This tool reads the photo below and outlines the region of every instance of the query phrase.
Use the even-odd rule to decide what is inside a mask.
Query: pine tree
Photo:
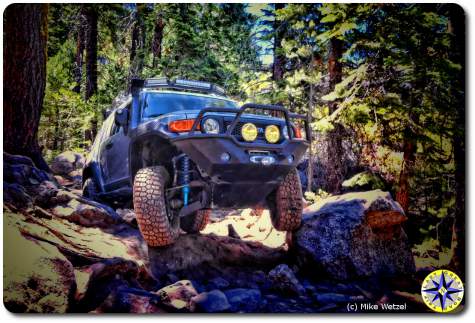
[[[38,127],[43,104],[46,76],[47,25],[48,7],[43,4],[11,4],[4,11],[4,54],[3,58],[4,80],[4,151],[13,154],[18,154],[30,157],[40,169],[49,169],[42,156],[42,150],[38,143]]]

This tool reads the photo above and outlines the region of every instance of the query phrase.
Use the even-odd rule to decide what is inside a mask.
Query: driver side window
[[[123,127],[119,125],[115,122],[115,116],[116,110],[113,114],[114,118],[113,123],[110,134],[110,137],[118,133],[122,130],[123,132]],[[127,109],[129,112],[130,110],[131,105],[130,103],[124,108]],[[130,116],[130,112],[128,115]]]

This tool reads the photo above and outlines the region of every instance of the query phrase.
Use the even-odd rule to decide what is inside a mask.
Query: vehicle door
[[[113,121],[109,138],[104,143],[103,152],[106,172],[105,173],[105,187],[106,191],[110,191],[129,185],[129,148],[130,140],[129,136],[125,135],[123,127],[118,125]]]

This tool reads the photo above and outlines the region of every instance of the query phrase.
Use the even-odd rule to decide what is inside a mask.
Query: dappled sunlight
[[[320,200],[304,209],[304,213],[312,213],[318,210],[323,206],[328,203],[337,202],[342,202],[356,200],[360,200],[364,207],[367,208],[373,203],[379,199],[383,199],[388,197],[391,198],[390,193],[379,190],[375,190],[363,192],[356,192],[348,193],[341,195],[334,195]],[[397,202],[393,202],[395,207],[402,213],[404,213]]]
[[[258,212],[248,208],[241,211],[236,214],[236,212],[229,211],[227,215],[213,223],[208,224],[205,229],[200,232],[203,234],[214,234],[220,236],[229,236],[229,225],[231,225],[242,240],[249,241],[255,241],[260,242],[265,246],[273,248],[278,248],[286,245],[286,232],[278,231],[273,228],[269,210],[265,210]],[[217,211],[214,213],[219,213],[223,214],[223,211]]]

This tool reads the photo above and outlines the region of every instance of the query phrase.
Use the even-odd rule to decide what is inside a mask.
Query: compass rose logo
[[[436,270],[430,274],[424,279],[421,290],[421,294],[425,304],[434,311],[439,312],[449,312],[457,308],[463,299],[464,291],[463,284],[459,277],[454,273],[448,270]]]

